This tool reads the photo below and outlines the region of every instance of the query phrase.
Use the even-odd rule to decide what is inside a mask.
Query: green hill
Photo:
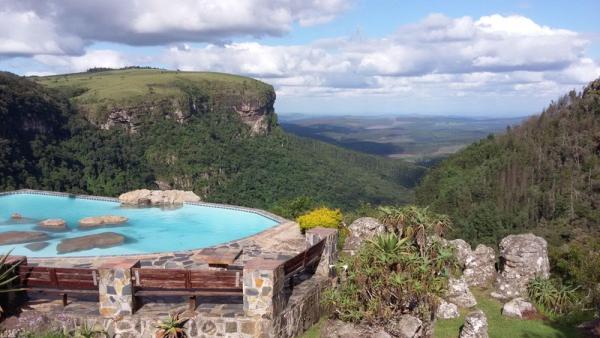
[[[3,89],[0,110],[4,124],[0,134],[0,142],[16,146],[4,149],[0,159],[0,189],[36,188],[114,196],[129,189],[165,187],[193,190],[205,200],[269,208],[280,202],[303,196],[338,207],[349,209],[365,203],[407,203],[413,200],[412,188],[424,172],[423,168],[401,161],[358,153],[320,142],[286,134],[278,126],[273,107],[275,94],[271,86],[249,78],[225,74],[176,72],[151,69],[126,69],[122,70],[100,70],[84,73],[26,79],[7,73],[0,74],[0,85]],[[29,124],[40,127],[31,131]],[[27,116],[30,122],[23,122],[23,116]]]
[[[417,199],[420,204],[429,205],[437,211],[451,214],[456,221],[455,232],[462,237],[477,242],[497,243],[499,238],[509,233],[534,231],[556,243],[592,237],[600,233],[600,80],[595,80],[581,93],[572,92],[553,103],[540,115],[527,121],[520,126],[509,130],[503,135],[495,137],[491,136],[466,148],[442,163],[428,174],[417,191]]]

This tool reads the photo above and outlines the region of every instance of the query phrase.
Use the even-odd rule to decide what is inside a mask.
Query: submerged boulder
[[[64,231],[68,230],[65,220],[61,219],[47,219],[38,223],[38,228],[45,230],[56,231]]]
[[[49,245],[49,243],[47,242],[36,242],[32,243],[25,245],[26,248],[32,251],[39,251],[43,249]]]
[[[0,233],[0,245],[16,244],[43,241],[47,240],[50,237],[46,233],[39,231],[9,231]]]
[[[125,241],[125,237],[119,234],[111,232],[106,232],[98,234],[90,235],[73,238],[63,239],[57,246],[57,252],[60,254],[71,252],[87,250],[95,248],[106,248],[121,245]]]
[[[526,295],[527,283],[537,276],[545,279],[549,278],[549,265],[547,243],[543,238],[530,234],[522,234],[520,235],[510,235],[501,240],[500,247],[500,269],[499,274],[496,280],[496,291],[492,293],[493,298],[508,299]]]
[[[460,332],[459,338],[488,338],[488,326],[487,319],[483,311],[479,310],[476,310],[471,312],[466,316],[464,324]]]
[[[11,219],[21,219],[24,217],[19,213],[15,213],[17,212],[11,214]]]
[[[345,241],[343,251],[353,254],[358,250],[363,242],[381,233],[385,232],[385,226],[375,218],[367,217],[363,217],[356,220],[348,227],[350,234]]]
[[[115,225],[119,225],[124,223],[128,221],[128,218],[122,216],[108,215],[103,216],[89,217],[84,218],[79,221],[79,228],[84,229],[89,229],[104,226]]]
[[[119,196],[119,200],[122,204],[140,206],[147,205],[151,205],[155,206],[159,205],[182,204],[186,202],[198,202],[202,200],[193,191],[169,190],[157,190],[139,189],[141,190],[136,190],[125,193]]]

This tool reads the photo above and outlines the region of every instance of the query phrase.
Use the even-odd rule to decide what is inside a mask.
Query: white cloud
[[[471,92],[480,95],[504,95],[508,93],[520,95],[558,95],[568,87],[581,85],[600,76],[600,65],[584,55],[588,41],[576,32],[539,25],[526,17],[493,15],[476,19],[465,17],[452,19],[435,13],[416,24],[401,27],[394,33],[382,38],[349,37],[317,41],[307,45],[283,46],[269,46],[257,43],[236,43],[221,45],[210,45],[200,48],[172,48],[162,56],[162,63],[184,70],[214,70],[248,75],[264,79],[275,85],[280,96],[291,95],[396,95],[406,94],[454,96]]]
[[[0,55],[81,54],[83,47],[93,41],[105,41],[136,45],[156,45],[183,42],[215,42],[240,37],[278,36],[288,32],[296,22],[301,25],[312,25],[327,22],[349,7],[348,0],[222,0],[114,0],[92,1],[68,0],[0,0]]]
[[[80,56],[65,56],[43,55],[35,56],[34,59],[38,62],[56,70],[56,73],[61,73],[82,72],[94,67],[119,68],[130,65],[127,60],[122,54],[112,50],[92,50]]]

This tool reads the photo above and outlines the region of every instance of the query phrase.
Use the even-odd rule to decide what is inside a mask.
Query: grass
[[[576,328],[570,326],[558,324],[542,320],[527,320],[515,319],[506,317],[501,314],[502,303],[488,296],[485,292],[481,291],[473,290],[478,302],[476,307],[484,311],[487,317],[488,323],[488,332],[490,338],[561,338],[582,337]],[[470,311],[464,310],[459,318],[446,320],[437,320],[435,328],[435,338],[454,338],[458,337],[460,329],[464,321],[464,316]]]
[[[192,91],[196,95],[205,95],[210,100],[218,99],[224,95],[240,95],[250,100],[261,98],[273,90],[271,86],[262,82],[246,77],[222,73],[206,72],[185,72],[154,69],[125,69],[119,70],[85,73],[80,73],[31,78],[36,82],[64,93],[69,96],[78,107],[83,109],[94,117],[101,117],[114,107],[125,107],[169,100],[177,100],[187,102],[186,95]]]
[[[299,338],[320,338],[320,332],[322,327],[327,321],[327,317],[322,317],[319,321],[302,334]]]

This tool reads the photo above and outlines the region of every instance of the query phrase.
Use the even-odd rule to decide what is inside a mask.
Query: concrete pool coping
[[[278,237],[285,240],[300,242],[303,238],[295,222],[289,220],[261,209],[252,208],[223,204],[204,202],[187,202],[183,204],[232,210],[256,214],[278,223],[257,233],[230,241],[210,246],[178,251],[160,251],[149,253],[144,253],[113,255],[79,256],[72,256],[28,257],[28,261],[35,263],[65,266],[76,266],[87,265],[83,261],[94,261],[119,258],[133,258],[141,260],[158,260],[168,263],[168,259],[159,259],[167,256],[178,257],[180,262],[186,262],[205,255],[201,252],[208,249],[222,252],[228,248],[235,251],[239,247],[239,255],[243,255],[244,244],[251,243],[260,243],[258,251],[272,252],[269,242],[276,241]],[[19,190],[0,192],[0,196],[27,194],[74,198],[120,203],[119,198],[37,190],[31,189],[21,189]],[[283,251],[290,253],[300,251],[304,248],[299,247]],[[191,263],[203,265],[203,261],[199,260]],[[189,257],[182,261],[181,257]]]

